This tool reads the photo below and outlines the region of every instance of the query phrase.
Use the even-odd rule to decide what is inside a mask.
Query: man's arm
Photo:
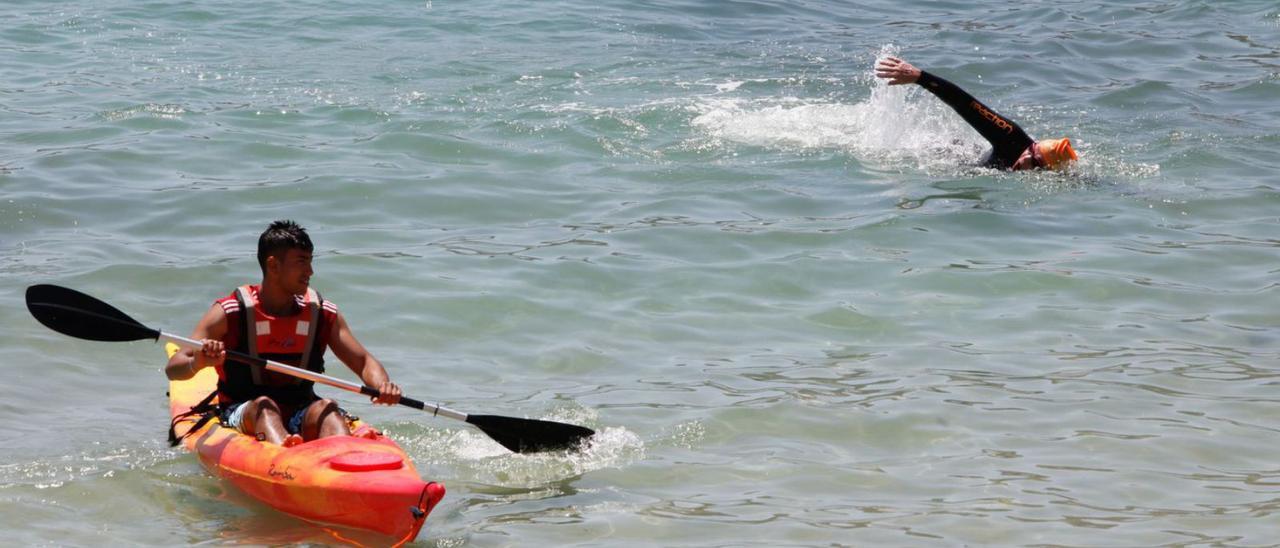
[[[215,303],[206,313],[197,324],[190,337],[204,342],[203,348],[198,352],[189,348],[182,348],[171,357],[165,368],[166,376],[171,380],[186,380],[194,376],[197,371],[205,367],[221,365],[226,357],[224,345],[222,341],[227,329],[227,317],[221,306]]]
[[[936,96],[954,110],[972,127],[993,146],[993,159],[1011,165],[1033,141],[1017,124],[993,110],[953,83],[917,68],[901,59],[889,57],[878,61],[876,68],[876,76],[888,80],[890,85],[917,84]]]
[[[334,331],[330,339],[330,347],[338,358],[360,377],[363,383],[378,390],[381,394],[373,402],[390,405],[397,403],[401,396],[401,390],[396,384],[391,382],[382,364],[367,351],[351,332],[343,315],[338,311],[333,327]]]

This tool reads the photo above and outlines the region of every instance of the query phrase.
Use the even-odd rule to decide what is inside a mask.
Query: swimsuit
[[[1026,149],[1035,143],[1017,124],[991,109],[951,82],[921,70],[920,76],[916,83],[940,99],[954,110],[992,145],[992,149],[981,159],[981,166],[999,169],[1010,169]]]

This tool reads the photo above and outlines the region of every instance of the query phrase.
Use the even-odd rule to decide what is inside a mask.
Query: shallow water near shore
[[[314,287],[334,302],[408,395],[469,412],[583,423],[601,434],[582,454],[512,455],[468,426],[404,408],[373,407],[351,394],[321,390],[402,443],[427,478],[448,486],[417,546],[1264,545],[1274,542],[1280,499],[1276,412],[1280,402],[1280,7],[1270,1],[1089,2],[1063,7],[983,2],[395,2],[364,6],[320,0],[278,4],[17,1],[0,6],[0,362],[8,381],[0,385],[0,524],[14,545],[334,544],[379,542],[294,520],[234,492],[164,440],[168,405],[159,344],[78,342],[39,326],[22,304],[27,285],[56,282],[99,297],[151,326],[185,335],[212,300],[257,277],[255,238],[272,219],[293,218],[308,228],[317,246]],[[1070,135],[1083,160],[1070,174],[998,173],[971,167],[983,141],[923,90],[874,83],[871,63],[893,53],[957,83],[1041,138]],[[331,355],[329,373],[353,378]]]

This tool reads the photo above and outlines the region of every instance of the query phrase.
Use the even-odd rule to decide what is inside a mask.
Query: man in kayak
[[[877,77],[888,80],[889,85],[917,84],[936,96],[953,109],[992,145],[992,149],[980,162],[985,167],[1007,170],[1048,169],[1055,170],[1064,168],[1079,158],[1067,138],[1034,141],[1015,123],[991,109],[951,82],[917,68],[907,62],[895,57],[888,57],[878,61],[874,71]]]
[[[170,380],[187,380],[206,367],[215,367],[219,378],[217,390],[221,422],[264,441],[287,446],[323,437],[350,434],[345,413],[332,400],[319,398],[313,391],[313,383],[242,363],[226,361],[226,349],[230,349],[322,373],[325,349],[329,349],[366,384],[380,392],[374,403],[397,404],[402,390],[390,381],[383,365],[358,342],[334,303],[324,300],[311,288],[313,245],[306,231],[293,221],[274,221],[259,238],[257,256],[263,274],[261,284],[243,286],[215,302],[195,328],[190,338],[204,341],[201,350],[184,349],[174,354],[164,369]]]

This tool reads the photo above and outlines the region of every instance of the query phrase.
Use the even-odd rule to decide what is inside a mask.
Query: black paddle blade
[[[67,288],[54,285],[41,284],[28,287],[26,293],[27,308],[37,321],[55,331],[69,336],[87,340],[111,342],[158,339],[160,332],[146,327],[122,312],[104,302],[86,294]]]
[[[479,428],[500,444],[515,453],[527,453],[573,449],[596,432],[582,426],[532,419],[525,419],[492,415],[468,415],[465,421]]]

